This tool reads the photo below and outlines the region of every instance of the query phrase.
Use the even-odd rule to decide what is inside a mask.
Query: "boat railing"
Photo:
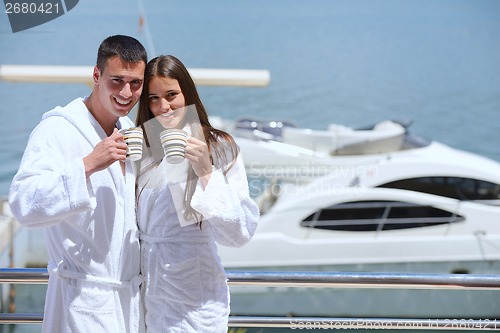
[[[489,290],[496,291],[500,290],[500,275],[494,274],[437,274],[403,273],[336,272],[239,271],[227,271],[229,285],[252,286],[287,287],[345,288],[433,289],[448,290]],[[485,330],[500,331],[500,318],[475,319],[395,318],[338,318],[316,317],[278,317],[242,316],[230,315],[228,326],[242,328],[263,327],[300,329],[378,329],[445,330]],[[45,268],[0,268],[0,283],[7,284],[47,284],[49,275]],[[43,313],[0,313],[0,324],[24,324],[28,323],[39,324],[43,321]]]

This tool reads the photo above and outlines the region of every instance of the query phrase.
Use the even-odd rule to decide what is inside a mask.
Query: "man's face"
[[[118,57],[114,57],[107,60],[106,65],[102,72],[95,67],[94,70],[94,80],[99,96],[99,101],[104,112],[109,112],[108,116],[117,117],[126,116],[138,101],[142,92],[144,72],[146,64],[144,62],[134,63],[125,62]]]

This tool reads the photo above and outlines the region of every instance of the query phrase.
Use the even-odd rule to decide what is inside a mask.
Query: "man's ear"
[[[93,73],[93,80],[95,85],[98,85],[99,83],[98,81],[101,74],[100,71],[97,66],[94,66]]]

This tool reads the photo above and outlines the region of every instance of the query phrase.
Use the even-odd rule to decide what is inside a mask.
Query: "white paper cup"
[[[139,127],[132,127],[127,129],[122,129],[118,132],[123,135],[124,141],[127,145],[127,155],[132,161],[136,161],[142,159],[143,135],[143,130]]]
[[[180,129],[168,129],[160,132],[160,139],[165,155],[167,162],[173,164],[177,164],[183,161],[185,157],[185,150],[187,143],[188,133]]]

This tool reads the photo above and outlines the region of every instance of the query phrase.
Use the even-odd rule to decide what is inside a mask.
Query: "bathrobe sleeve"
[[[39,124],[31,134],[18,171],[11,184],[9,195],[9,202],[12,213],[21,224],[33,227],[43,227],[52,225],[73,214],[77,214],[95,208],[95,199],[89,191],[83,163],[84,152],[81,150],[84,140],[76,128],[62,117],[50,117]]]
[[[225,246],[236,247],[240,247],[247,243],[253,236],[255,232],[260,214],[257,206],[254,200],[250,197],[247,178],[241,155],[238,156],[235,163],[225,176],[221,171],[214,168],[209,181],[204,190],[199,180],[197,186],[191,201],[191,207],[200,213],[204,216],[204,223],[210,223],[211,229],[216,242]]]

